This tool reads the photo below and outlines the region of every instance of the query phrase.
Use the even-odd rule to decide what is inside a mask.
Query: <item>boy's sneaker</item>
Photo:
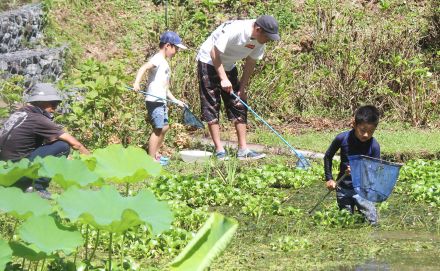
[[[267,155],[266,154],[257,152],[249,149],[245,149],[243,150],[239,150],[237,154],[237,158],[240,160],[255,160],[263,158]]]
[[[224,150],[222,151],[216,152],[215,155],[217,159],[222,161],[229,160],[229,157],[226,151]]]
[[[162,156],[158,159],[156,160],[161,164],[159,165],[166,166],[169,164],[169,158],[164,156]]]

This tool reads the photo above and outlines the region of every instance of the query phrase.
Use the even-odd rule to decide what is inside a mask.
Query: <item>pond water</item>
[[[440,235],[435,233],[407,231],[379,231],[372,234],[371,236],[373,240],[386,242],[389,244],[395,244],[395,251],[393,251],[393,246],[391,246],[391,251],[388,250],[387,256],[369,260],[362,264],[355,266],[341,266],[336,270],[345,271],[386,271],[390,270],[403,271],[422,271],[440,270],[440,255],[437,253],[432,253],[437,249],[427,249],[430,247],[435,247],[440,248]],[[401,243],[406,243],[402,246],[400,246]]]

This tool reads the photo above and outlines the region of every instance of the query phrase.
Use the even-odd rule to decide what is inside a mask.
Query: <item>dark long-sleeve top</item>
[[[336,181],[333,177],[332,172],[332,160],[337,151],[340,149],[340,158],[341,160],[339,168],[338,179],[344,174],[349,164],[348,156],[353,155],[364,155],[375,158],[380,158],[380,148],[379,144],[374,137],[365,142],[361,142],[355,135],[354,129],[343,132],[337,135],[326,152],[324,157],[324,161],[325,179],[327,181],[332,179]],[[351,176],[346,176],[340,183],[340,187],[351,189],[353,188],[352,183]]]

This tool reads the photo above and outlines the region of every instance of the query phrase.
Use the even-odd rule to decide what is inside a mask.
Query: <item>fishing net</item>
[[[190,111],[188,107],[186,107],[184,108],[183,117],[183,123],[186,125],[200,129],[202,129],[204,128],[204,124]]]
[[[395,185],[398,178],[400,169],[402,165],[362,155],[354,155],[348,157],[351,170],[351,174],[353,186],[357,194],[366,199],[373,202],[383,202],[389,197]]]

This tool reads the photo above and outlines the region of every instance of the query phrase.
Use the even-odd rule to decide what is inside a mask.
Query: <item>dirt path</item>
[[[287,146],[283,147],[270,147],[265,145],[257,144],[248,144],[248,147],[253,150],[260,152],[264,152],[269,153],[276,155],[288,155],[293,154]],[[297,151],[307,158],[312,159],[322,159],[324,158],[324,154],[305,150],[300,150],[296,149]],[[204,137],[199,139],[202,144],[205,145],[213,146],[213,141],[209,138]],[[237,148],[238,144],[236,141],[223,141],[222,139],[222,143],[224,146],[228,146],[232,147]],[[335,159],[339,159],[339,157],[335,157]]]

